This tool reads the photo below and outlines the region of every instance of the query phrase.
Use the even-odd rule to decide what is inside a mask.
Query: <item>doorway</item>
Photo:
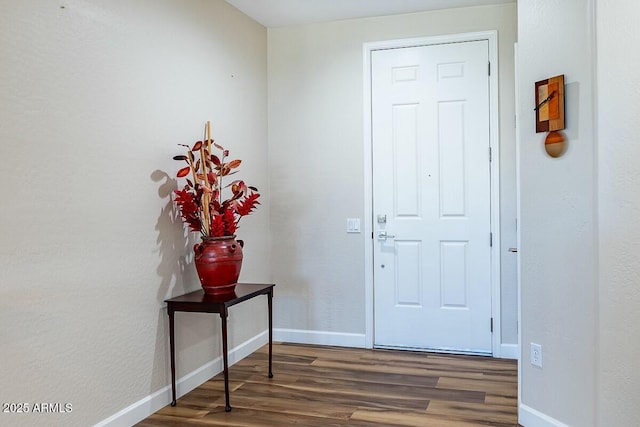
[[[366,337],[368,346],[432,350],[479,354],[494,354],[499,326],[499,260],[497,162],[491,162],[491,157],[497,154],[497,117],[495,93],[497,82],[490,74],[490,62],[496,63],[494,31],[433,38],[365,44],[365,157],[369,178],[366,182],[367,222],[370,217],[371,242],[367,246],[367,326]]]

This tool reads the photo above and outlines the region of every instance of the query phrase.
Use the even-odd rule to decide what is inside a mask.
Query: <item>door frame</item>
[[[437,36],[363,43],[363,100],[364,134],[364,218],[363,225],[364,237],[365,281],[365,348],[373,348],[374,338],[374,276],[373,253],[374,249],[373,228],[373,177],[372,154],[372,99],[371,76],[371,53],[377,50],[488,40],[490,65],[489,86],[490,130],[489,141],[491,149],[490,176],[490,197],[492,244],[491,251],[491,310],[493,322],[492,347],[492,357],[501,357],[501,312],[500,307],[501,297],[500,264],[500,186],[499,161],[500,157],[499,146],[498,81],[498,45],[497,30]]]

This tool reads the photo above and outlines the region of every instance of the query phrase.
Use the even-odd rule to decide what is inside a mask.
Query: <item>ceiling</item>
[[[517,0],[225,0],[229,3],[266,27],[280,27],[357,18],[398,14],[481,5],[513,3]]]

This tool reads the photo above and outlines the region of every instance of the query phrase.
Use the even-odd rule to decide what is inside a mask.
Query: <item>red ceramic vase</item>
[[[207,295],[217,295],[233,293],[238,280],[242,264],[243,254],[242,247],[244,242],[236,240],[234,236],[225,236],[221,237],[206,237],[199,243],[194,246],[195,258],[195,266],[204,291]]]

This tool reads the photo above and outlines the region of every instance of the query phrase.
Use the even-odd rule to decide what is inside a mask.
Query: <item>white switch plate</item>
[[[530,358],[530,363],[534,366],[540,367],[541,368],[543,367],[543,363],[542,346],[538,344],[534,343],[530,343],[530,353],[531,351]]]
[[[360,218],[347,218],[347,233],[360,233]]]

